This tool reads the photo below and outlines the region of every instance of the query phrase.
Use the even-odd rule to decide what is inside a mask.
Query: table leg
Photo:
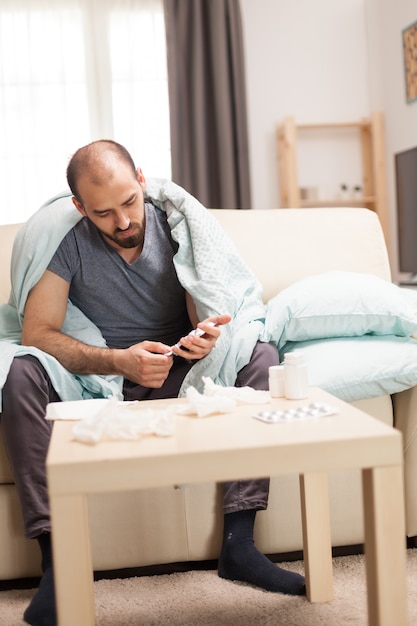
[[[93,626],[95,622],[94,587],[88,520],[88,505],[87,496],[73,495],[69,496],[50,496],[55,585],[59,626]]]
[[[328,478],[326,473],[319,472],[300,475],[300,486],[304,555],[307,596],[311,602],[325,602],[333,599],[333,584],[331,538],[328,487]]]
[[[403,482],[403,471],[401,466],[390,466],[363,470],[362,474],[365,527],[365,545],[369,626],[404,626],[408,625],[407,610],[406,567],[406,541]]]

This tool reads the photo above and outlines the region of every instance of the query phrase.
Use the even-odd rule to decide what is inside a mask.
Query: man
[[[47,256],[37,240],[30,267],[35,269],[28,284],[26,267],[14,270],[16,310],[22,321],[21,348],[17,348],[3,390],[2,420],[6,444],[22,507],[26,536],[37,539],[41,548],[43,574],[39,588],[23,617],[32,626],[56,624],[50,527],[45,472],[45,460],[50,437],[50,424],[44,419],[47,402],[69,399],[68,384],[82,384],[84,391],[102,385],[102,396],[119,384],[125,400],[157,399],[176,396],[203,373],[227,384],[267,389],[268,367],[279,362],[275,345],[257,341],[262,313],[256,283],[202,206],[174,184],[154,183],[154,194],[127,151],[114,141],[96,141],[78,150],[69,162],[67,176],[75,209],[53,216],[59,226],[70,215],[66,231]],[[305,591],[304,577],[277,567],[254,547],[253,532],[256,511],[267,507],[269,480],[231,482],[224,485],[224,536],[219,562],[219,576],[228,579],[245,581],[271,591],[302,595]],[[49,242],[58,228],[45,223],[41,223],[52,231],[43,237]],[[97,328],[103,341],[90,341],[90,331]],[[205,332],[200,336],[189,333],[196,326]],[[22,263],[17,245],[15,264]],[[32,223],[26,234],[34,231]]]

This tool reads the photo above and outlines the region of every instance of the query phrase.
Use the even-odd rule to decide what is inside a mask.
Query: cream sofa
[[[241,254],[263,284],[265,301],[287,286],[303,277],[333,269],[374,274],[390,281],[390,268],[382,231],[376,214],[365,209],[278,209],[246,211],[229,210],[212,212],[234,241]],[[91,497],[90,504],[94,570],[106,570],[156,564],[214,559],[218,556],[222,527],[221,498],[219,486],[206,484]],[[38,575],[40,571],[37,542],[24,540],[21,518],[11,471],[7,461],[0,434],[0,580]],[[259,548],[269,554],[300,550],[302,546],[300,514],[297,476],[272,478],[269,509],[257,515],[256,536]],[[417,393],[412,389],[395,395],[361,400],[354,403],[362,409],[389,424],[400,428],[404,435],[407,523],[407,536],[417,536],[416,437]],[[359,473],[339,472],[330,476],[332,540],[334,546],[354,545],[363,542],[362,509]],[[9,267],[11,247],[18,225],[0,226],[0,297],[2,302],[7,299],[9,291]]]

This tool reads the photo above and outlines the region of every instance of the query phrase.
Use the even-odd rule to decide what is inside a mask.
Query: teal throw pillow
[[[367,335],[360,337],[325,339],[305,342],[288,343],[284,350],[303,349],[308,371],[308,381],[311,386],[319,387],[345,401],[352,401],[377,397],[402,391],[417,385],[417,341],[408,337]]]
[[[400,287],[388,281],[373,275],[353,272],[334,271],[314,275],[298,281],[278,294],[267,303],[265,326],[265,340],[275,342],[280,350],[289,341],[304,341],[316,339],[339,337],[351,337],[367,335],[392,335],[408,337],[417,334],[417,291]]]

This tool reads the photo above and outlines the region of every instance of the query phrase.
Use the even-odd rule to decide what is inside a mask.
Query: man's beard
[[[129,237],[124,237],[117,234],[124,231],[118,230],[111,235],[104,233],[105,237],[109,239],[115,243],[120,247],[128,249],[138,247],[142,249],[144,241],[144,234],[145,236],[143,225],[136,223],[131,223],[126,230],[136,227],[137,231]]]

